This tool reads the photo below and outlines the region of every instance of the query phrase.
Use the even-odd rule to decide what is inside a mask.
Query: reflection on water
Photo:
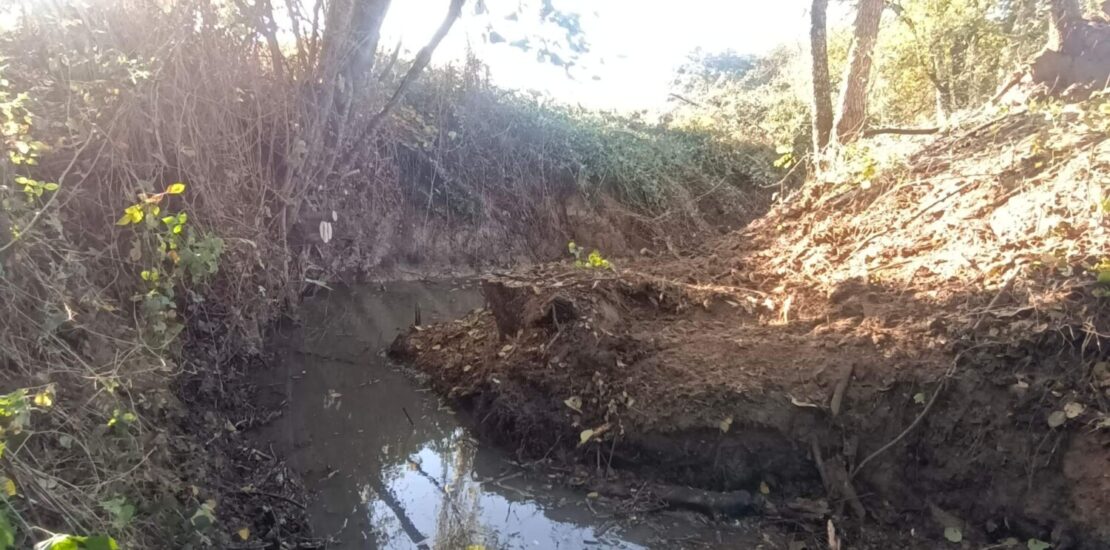
[[[642,548],[603,528],[590,511],[581,506],[583,496],[528,482],[497,451],[481,447],[440,403],[385,360],[382,351],[398,333],[411,325],[417,310],[424,323],[458,317],[483,304],[479,291],[458,285],[406,282],[334,291],[305,305],[303,327],[285,331],[278,340],[284,379],[275,386],[289,400],[285,414],[262,434],[304,475],[312,495],[308,506],[311,522],[319,535],[332,535],[338,543],[328,548],[395,548],[464,549],[469,547],[496,548],[579,548],[589,545],[611,548]]]

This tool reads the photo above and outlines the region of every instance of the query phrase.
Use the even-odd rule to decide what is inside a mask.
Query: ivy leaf
[[[112,537],[101,535],[87,537],[84,542],[84,547],[88,550],[120,550],[117,541]]]

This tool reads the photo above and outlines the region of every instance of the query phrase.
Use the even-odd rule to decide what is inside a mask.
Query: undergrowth
[[[239,19],[207,2],[117,2],[89,1],[79,10],[44,8],[28,14],[0,38],[0,130],[3,136],[0,181],[0,433],[0,547],[107,548],[118,542],[132,548],[224,546],[254,536],[229,522],[237,492],[214,466],[237,437],[224,413],[237,406],[229,384],[249,358],[258,356],[267,327],[282,311],[294,306],[308,279],[326,280],[343,273],[363,274],[378,268],[391,249],[428,247],[426,240],[406,238],[410,227],[437,225],[447,232],[469,231],[490,248],[478,261],[499,262],[521,226],[563,233],[551,206],[571,195],[584,197],[600,219],[612,203],[636,215],[698,224],[700,196],[724,202],[763,201],[755,185],[763,180],[774,150],[694,130],[677,130],[631,118],[564,107],[492,87],[478,62],[435,70],[416,86],[367,147],[340,152],[344,158],[304,178],[303,166],[327,166],[313,157],[339,138],[330,134],[305,142],[314,91],[313,71],[298,65],[278,76],[268,64],[265,48]],[[403,73],[403,62],[373,80],[364,109],[349,115],[364,122]],[[570,235],[546,236],[557,256]],[[327,238],[316,236],[326,218]]]

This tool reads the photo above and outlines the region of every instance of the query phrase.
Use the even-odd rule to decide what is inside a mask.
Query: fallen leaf
[[[770,490],[769,486],[765,481],[761,481],[759,488],[760,493],[764,495],[768,495],[770,494]]]
[[[960,543],[963,539],[962,532],[959,528],[953,527],[949,527],[944,530],[944,535],[947,540],[953,543]]]
[[[580,397],[576,396],[572,396],[565,400],[564,399],[564,404],[569,408],[576,412],[581,413],[582,401]]]
[[[597,492],[591,492],[587,494],[587,498],[594,499],[596,499],[600,497],[599,493]]]
[[[579,446],[583,445],[589,441],[593,437],[595,432],[591,429],[586,429],[588,430],[583,430],[580,434],[580,441]]]
[[[731,415],[719,421],[718,426],[721,432],[726,433],[728,432],[730,428],[733,421],[733,417]]]
[[[1066,423],[1067,419],[1067,414],[1063,411],[1053,411],[1048,417],[1047,422],[1050,428],[1056,428],[1061,426]]]
[[[806,408],[819,408],[819,405],[803,401],[797,399],[792,396],[790,396],[791,403],[796,406]]]
[[[607,423],[596,428],[584,430],[580,434],[580,441],[579,446],[580,446],[586,443],[591,439],[601,435],[607,431],[611,426]]]
[[[245,541],[249,538],[250,534],[250,532],[249,528],[243,527],[245,528],[240,529],[237,533],[241,540]]]
[[[1029,550],[1047,550],[1051,548],[1051,544],[1038,539],[1029,538],[1026,545]]]
[[[925,404],[926,402],[926,397],[924,393],[918,393],[913,396],[913,398],[914,402],[918,404]]]
[[[1073,419],[1083,414],[1085,410],[1085,406],[1083,404],[1076,402],[1070,402],[1065,405],[1064,410],[1067,419]]]

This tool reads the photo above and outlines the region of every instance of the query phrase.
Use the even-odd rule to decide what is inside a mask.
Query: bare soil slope
[[[1100,120],[1083,107],[1052,113],[1024,110],[928,141],[868,184],[817,181],[748,227],[683,254],[661,251],[618,263],[613,271],[576,268],[568,262],[490,276],[483,282],[489,306],[458,322],[415,329],[396,343],[394,352],[413,359],[437,389],[475,412],[484,434],[519,448],[524,455],[578,461],[595,469],[599,480],[615,468],[659,483],[658,496],[680,485],[705,489],[705,496],[744,490],[756,496],[754,508],[708,509],[717,514],[757,513],[798,522],[800,537],[825,545],[825,517],[832,518],[851,547],[939,547],[957,531],[967,547],[1043,540],[1058,548],[1106,548],[1110,541],[1110,418],[1109,311],[1091,268],[1110,251],[1110,215],[1102,202],[1110,192],[1110,142]]]

